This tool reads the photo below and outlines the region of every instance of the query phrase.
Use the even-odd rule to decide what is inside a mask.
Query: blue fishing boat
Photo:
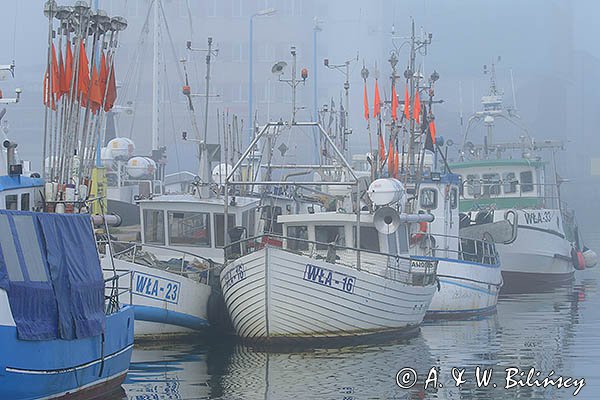
[[[109,393],[118,389],[128,370],[132,353],[134,317],[131,307],[120,307],[109,297],[105,299],[105,285],[89,215],[65,215],[15,210],[0,210],[0,343],[0,397],[8,399],[91,398]],[[4,202],[8,196],[17,195],[22,201],[37,185],[36,179],[15,176],[0,178],[4,188],[8,181],[22,184],[0,192]]]
[[[99,393],[105,394],[119,388],[128,370],[133,346],[133,311],[128,307],[120,308],[104,296],[105,286],[89,215],[70,215],[7,210],[0,210],[0,343],[0,396],[9,399],[66,398],[91,397]],[[2,191],[3,197],[12,195]]]

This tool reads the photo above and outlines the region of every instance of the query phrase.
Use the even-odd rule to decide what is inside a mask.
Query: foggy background
[[[600,51],[598,45],[600,4],[592,0],[458,0],[370,1],[326,0],[162,0],[174,48],[163,26],[161,30],[161,48],[160,145],[167,146],[169,161],[167,173],[183,170],[197,171],[196,149],[193,143],[181,141],[181,131],[193,134],[177,67],[181,58],[187,58],[192,93],[204,93],[205,54],[186,52],[185,43],[191,39],[194,47],[205,48],[207,37],[212,36],[220,54],[214,58],[211,93],[220,95],[211,99],[209,128],[214,142],[217,109],[242,117],[248,133],[248,38],[250,17],[259,10],[276,8],[275,16],[254,17],[253,60],[253,106],[260,122],[290,118],[290,90],[271,74],[271,65],[280,60],[290,63],[289,46],[297,46],[299,68],[306,67],[310,74],[305,86],[299,86],[299,121],[314,118],[313,81],[317,75],[317,109],[333,100],[338,106],[343,89],[344,75],[323,66],[324,57],[336,64],[358,57],[350,69],[350,106],[351,148],[356,153],[368,152],[368,139],[362,105],[363,84],[360,71],[364,63],[371,73],[368,83],[369,102],[372,108],[375,64],[379,72],[382,98],[390,99],[388,54],[403,40],[392,40],[392,26],[397,37],[410,34],[410,20],[414,18],[417,27],[434,35],[424,67],[425,77],[436,69],[440,75],[435,96],[445,102],[434,108],[438,135],[453,139],[456,145],[450,149],[451,158],[456,156],[461,140],[460,111],[466,121],[473,112],[480,109],[480,99],[489,89],[489,75],[483,75],[483,65],[502,57],[496,68],[498,87],[504,91],[504,107],[514,106],[510,75],[512,69],[517,110],[532,137],[539,139],[561,139],[567,141],[567,151],[561,155],[559,169],[560,175],[572,181],[562,186],[564,197],[576,209],[584,231],[596,223],[598,214],[593,208],[600,198],[600,163],[598,148]],[[31,161],[39,169],[43,126],[42,83],[47,51],[47,19],[42,15],[44,1],[0,0],[0,64],[16,63],[15,77],[0,82],[5,97],[12,97],[16,86],[23,89],[21,103],[7,106],[8,134],[19,142],[20,157]],[[111,16],[120,15],[127,18],[130,26],[122,33],[115,67],[119,88],[117,104],[132,108],[133,114],[120,114],[117,119],[117,135],[133,138],[138,155],[148,155],[151,149],[152,39],[152,12],[149,32],[141,32],[151,0],[98,0],[98,6]],[[518,140],[518,132],[499,122],[494,136],[497,141]],[[398,69],[402,71],[407,62],[408,46],[400,49]],[[203,98],[196,98],[197,119],[202,130]],[[471,138],[481,143],[482,130],[473,130]],[[316,35],[316,64],[314,59],[315,17],[320,28]],[[73,5],[71,1],[62,1],[58,4]]]

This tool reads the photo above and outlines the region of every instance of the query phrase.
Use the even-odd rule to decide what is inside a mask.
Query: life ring
[[[572,263],[575,269],[578,270],[584,270],[585,268],[585,259],[581,251],[577,250],[576,248],[572,248],[571,251],[571,255]]]
[[[419,230],[418,232],[411,235],[410,241],[411,245],[421,241],[427,232],[428,228],[428,223],[424,221],[420,222],[419,223]]]

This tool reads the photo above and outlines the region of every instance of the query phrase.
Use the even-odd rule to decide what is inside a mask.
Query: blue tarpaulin
[[[74,339],[100,335],[104,330],[105,319],[104,308],[104,282],[89,215],[51,214],[0,210],[0,287],[7,290],[12,313],[16,323],[19,338],[25,340]]]

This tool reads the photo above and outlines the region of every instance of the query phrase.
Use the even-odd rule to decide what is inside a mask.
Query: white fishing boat
[[[498,251],[502,260],[502,271],[506,290],[535,290],[536,286],[560,283],[572,280],[575,269],[595,266],[597,255],[584,246],[579,235],[572,211],[567,209],[560,196],[560,187],[562,180],[557,173],[555,153],[565,148],[563,142],[549,140],[535,141],[521,124],[515,110],[503,108],[503,94],[496,88],[494,63],[492,63],[490,93],[482,98],[483,110],[475,114],[469,121],[459,162],[449,164],[452,171],[462,176],[463,183],[460,203],[461,219],[460,224],[462,233],[471,237],[486,235],[497,243]],[[495,140],[496,120],[505,120],[520,128],[522,136],[518,142],[501,142]],[[477,145],[467,140],[470,126],[478,122],[483,122],[487,130],[483,145]],[[517,228],[514,234],[507,234],[502,225],[508,221]],[[551,154],[551,163],[543,159],[542,154],[545,150]]]
[[[499,293],[503,283],[500,266],[500,258],[492,241],[466,237],[459,232],[458,196],[460,183],[457,175],[451,174],[438,175],[434,173],[433,176],[424,177],[419,187],[419,208],[434,216],[433,221],[426,226],[422,225],[412,232],[411,241],[411,254],[421,255],[426,259],[436,260],[438,264],[437,274],[440,286],[433,299],[428,312],[428,317],[464,317],[470,315],[479,315],[495,311]]]

